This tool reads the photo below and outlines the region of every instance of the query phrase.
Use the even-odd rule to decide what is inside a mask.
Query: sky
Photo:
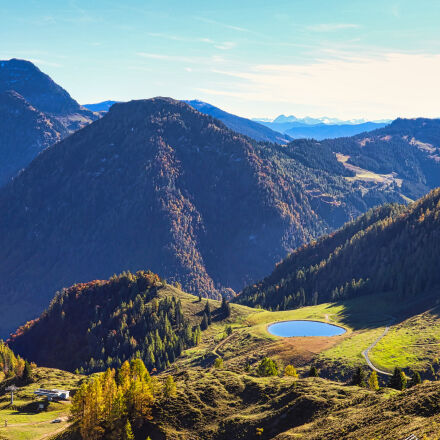
[[[440,117],[440,0],[224,0],[215,2],[203,0],[117,0],[0,0],[0,59],[20,58],[32,61],[82,104],[112,99],[122,101],[160,96],[170,96],[177,99],[201,99],[232,113],[247,117],[273,117],[282,114],[299,116],[377,119],[403,117]]]

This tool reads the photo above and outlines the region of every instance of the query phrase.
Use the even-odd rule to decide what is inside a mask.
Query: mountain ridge
[[[137,271],[147,267],[173,281],[179,281],[187,291],[215,297],[237,289],[262,276],[287,252],[358,215],[376,204],[401,199],[392,189],[376,190],[374,184],[365,190],[343,177],[351,175],[327,148],[314,143],[299,142],[283,147],[273,144],[261,144],[227,129],[220,121],[200,113],[185,103],[167,98],[145,100],[114,104],[105,116],[44,151],[9,185],[0,190],[0,208],[10,213],[0,221],[0,262],[0,275],[4,281],[0,289],[0,298],[7,298],[12,310],[22,307],[22,319],[30,319],[58,289],[85,279],[104,279],[121,270]],[[3,329],[11,329],[18,324],[16,311],[2,317]]]

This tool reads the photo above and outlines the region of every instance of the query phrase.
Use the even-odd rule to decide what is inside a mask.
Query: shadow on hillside
[[[336,303],[335,306],[343,306],[343,311],[338,314],[340,321],[355,330],[370,329],[382,327],[391,322],[397,324],[412,316],[428,311],[440,317],[440,299],[438,294],[427,295],[422,298],[400,298],[396,293],[383,293],[385,294],[368,295]],[[329,321],[333,320],[329,309]]]

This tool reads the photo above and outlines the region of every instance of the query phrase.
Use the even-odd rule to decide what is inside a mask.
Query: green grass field
[[[83,377],[59,370],[46,368],[37,368],[34,373],[35,375],[35,382],[31,384],[21,387],[14,393],[14,404],[11,408],[9,393],[5,393],[5,389],[10,381],[1,382],[0,413],[0,439],[15,440],[31,440],[48,439],[54,434],[66,429],[69,423],[68,418],[70,407],[70,402],[50,402],[46,409],[42,411],[38,410],[38,403],[44,401],[44,398],[36,396],[32,393],[38,388],[55,388],[71,390],[75,389],[82,378]],[[51,423],[54,419],[61,418],[62,423]],[[6,420],[7,426],[4,425]]]
[[[392,370],[396,366],[403,368],[411,368],[417,370],[426,370],[436,359],[440,357],[440,321],[437,308],[435,310],[417,315],[403,321],[391,327],[389,332],[377,345],[371,352],[370,357],[374,364],[388,370]]]

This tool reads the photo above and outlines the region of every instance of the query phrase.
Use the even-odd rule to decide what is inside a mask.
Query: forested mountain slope
[[[440,186],[440,119],[430,119],[420,118],[416,119],[398,119],[386,127],[367,133],[351,137],[323,141],[335,153],[341,153],[345,155],[346,165],[352,165],[375,173],[383,177],[387,175],[398,183],[402,194],[414,200],[421,197],[433,188]]]
[[[12,59],[8,61],[0,61],[0,187],[13,177],[44,149],[98,118],[96,114],[82,107],[62,88],[30,62],[16,59]]]
[[[440,284],[440,272],[436,269],[440,263],[440,189],[436,189],[415,203],[406,208],[394,205],[385,206],[369,212],[336,232],[322,238],[296,250],[278,265],[269,277],[244,289],[236,300],[241,304],[281,309],[286,309],[380,292],[390,291],[395,292],[396,301],[436,294]]]
[[[237,291],[262,276],[289,251],[339,226],[375,205],[402,199],[394,186],[360,185],[345,178],[351,175],[328,148],[315,142],[297,141],[285,147],[274,144],[259,144],[228,129],[220,122],[195,110],[185,103],[164,98],[115,104],[104,117],[43,152],[10,184],[0,190],[0,210],[9,214],[0,218],[0,298],[2,302],[0,321],[3,333],[38,314],[56,290],[83,280],[104,279],[123,270],[137,271],[147,267],[169,279],[180,281],[186,291],[215,297],[231,288]]]
[[[151,272],[140,271],[135,274],[125,273],[106,280],[97,280],[72,286],[57,293],[47,310],[37,319],[29,322],[17,330],[8,343],[16,352],[42,366],[49,366],[72,371],[76,369],[86,373],[120,367],[124,361],[137,357],[142,358],[149,370],[155,369],[162,370],[170,365],[186,348],[198,345],[202,332],[214,321],[221,321],[231,316],[221,306],[218,301],[201,300],[167,284],[156,275]]]

